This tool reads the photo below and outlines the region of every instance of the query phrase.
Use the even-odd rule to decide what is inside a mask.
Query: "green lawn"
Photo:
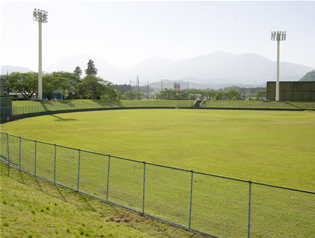
[[[8,167],[0,162],[1,175],[1,223],[0,225],[2,238],[23,237],[96,237],[135,237],[139,238],[160,237],[196,238],[201,236],[169,225],[105,203],[87,196],[56,186],[11,168],[9,178],[8,175]]]
[[[146,110],[125,110],[60,114],[30,118],[6,123],[1,126],[1,131],[31,139],[92,151],[143,161],[225,176],[300,189],[315,191],[315,165],[314,160],[315,148],[314,144],[315,134],[315,113],[311,111],[298,112],[278,111],[259,111],[183,110],[162,110],[158,109]]]
[[[262,111],[162,109],[145,110],[137,109],[94,112],[87,112],[60,114],[30,118],[3,124],[2,131],[40,141],[109,154],[153,163],[259,182],[300,189],[314,191],[314,157],[315,113],[311,111],[298,112],[278,111]],[[242,237],[247,233],[248,207],[248,183],[207,176],[195,173],[193,178],[192,207],[192,215],[191,222],[192,228],[206,232],[213,235],[231,237]],[[312,226],[314,219],[314,195],[270,188],[254,184],[252,190],[252,236],[271,237],[276,234],[284,236],[297,235],[306,237],[315,232]],[[109,200],[141,211],[143,199],[143,164],[112,158],[110,163],[109,190],[106,186],[107,180],[108,157],[82,152],[80,168],[80,190],[104,198],[109,193]],[[188,227],[191,173],[154,166],[146,164],[145,213],[168,219]],[[75,189],[77,185],[77,171],[78,151],[57,147],[56,172],[56,181]],[[37,174],[50,180],[54,180],[54,146],[37,143]],[[22,166],[32,173],[34,166],[33,142],[22,140],[23,150],[31,153],[22,153]],[[18,165],[19,139],[11,137],[10,142],[10,157],[12,162]]]

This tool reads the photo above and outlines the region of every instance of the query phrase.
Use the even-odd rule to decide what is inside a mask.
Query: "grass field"
[[[314,112],[244,111],[197,110],[160,110],[138,110],[125,110],[60,114],[20,120],[2,125],[2,131],[21,136],[47,142],[160,164],[260,182],[314,191],[314,132]],[[192,226],[196,229],[200,229],[209,233],[230,237],[242,237],[246,232],[247,216],[248,184],[244,183],[213,178],[195,174],[194,179]],[[280,235],[297,234],[305,237],[314,232],[311,224],[314,218],[312,205],[313,197],[292,192],[269,189],[255,184],[253,196],[252,235],[272,237],[276,234]],[[146,212],[171,219],[179,224],[187,225],[189,205],[190,173],[184,173],[152,166],[148,166],[146,172]],[[110,199],[130,207],[141,209],[143,165],[114,159],[111,163],[111,180]],[[89,157],[82,154],[81,167],[83,178],[92,178],[95,185],[80,183],[82,190],[100,196],[107,189],[99,183],[106,183],[106,170],[107,162],[102,158]],[[73,157],[77,162],[78,151],[70,152],[58,147],[57,179],[70,187],[76,186],[76,177],[77,167],[66,158]],[[37,146],[52,154],[42,166],[52,165],[53,160],[53,147],[44,149],[45,144]],[[303,213],[302,226],[294,224],[298,221],[287,214]],[[74,180],[67,180],[66,173],[71,173],[72,169]],[[48,175],[52,181],[51,173],[37,171]],[[14,143],[18,145],[18,140]],[[292,233],[287,233],[290,229]],[[271,208],[274,212],[270,213]]]
[[[1,176],[1,238],[24,237],[30,238],[35,237],[131,237],[145,238],[154,237],[174,237],[181,238],[183,237],[196,238],[201,236],[137,214],[115,206],[110,205],[92,198],[54,185],[13,169],[10,169],[10,177],[7,176],[7,166],[0,162]]]
[[[31,139],[118,156],[138,160],[203,172],[300,189],[315,191],[315,165],[314,160],[315,148],[314,144],[315,134],[315,113],[311,111],[298,112],[276,111],[245,111],[189,110],[162,110],[158,109],[150,110],[138,110],[126,110],[59,114],[25,119],[3,124],[1,131]]]

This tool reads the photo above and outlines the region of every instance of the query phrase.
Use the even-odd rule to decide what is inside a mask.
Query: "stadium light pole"
[[[285,41],[286,39],[286,31],[272,31],[271,34],[271,40],[273,41],[277,41],[277,73],[276,90],[276,101],[279,101],[279,59],[280,45],[280,41]]]
[[[38,67],[38,99],[42,100],[42,22],[45,23],[49,22],[48,21],[48,12],[43,10],[34,8],[33,15],[33,19],[34,21],[38,21],[38,26],[39,30],[38,37],[39,43],[38,54],[39,58]]]

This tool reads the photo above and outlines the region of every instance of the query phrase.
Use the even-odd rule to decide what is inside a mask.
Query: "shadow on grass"
[[[66,119],[55,115],[56,114],[52,114],[48,115],[51,116],[57,119],[54,121],[77,121],[77,119],[71,118]]]
[[[109,101],[105,100],[106,101],[102,100],[104,101],[100,100],[94,100],[92,101],[98,104],[103,107],[110,107],[108,108],[115,107],[121,107],[122,105],[120,101],[112,100],[107,100]]]
[[[75,108],[75,104],[71,103],[71,100],[70,102],[68,101],[61,100],[55,101],[58,103],[53,103],[53,101],[49,101],[51,100],[47,101],[40,101],[40,102],[42,106],[45,110],[45,111],[49,111],[49,110],[46,105],[47,104],[51,105],[55,105],[58,106],[58,104],[65,105],[66,105],[71,108]]]
[[[293,107],[300,109],[304,109],[304,108],[299,106],[292,103],[287,102],[285,101],[284,103]]]
[[[37,190],[57,199],[61,202],[60,203],[65,202],[75,206],[80,212],[92,212],[104,222],[124,223],[133,229],[138,230],[144,234],[162,237],[172,237],[176,238],[183,237],[204,237],[202,235],[180,229],[153,219],[141,215],[116,206],[104,202],[84,194],[77,193],[76,191],[59,186],[23,172],[9,166],[2,162],[0,162],[1,176],[7,176],[33,189]],[[9,186],[1,188],[3,192],[10,189]],[[57,200],[52,206],[60,206],[59,202]]]
[[[13,168],[12,168],[1,162],[1,172],[2,176],[8,176],[13,179],[29,187],[40,191],[48,195],[56,198],[64,202],[70,203],[76,206],[78,210],[85,211],[90,211],[99,213],[103,217],[107,217],[114,212],[116,213],[115,216],[120,216],[121,212],[113,205],[105,203],[101,201],[95,199],[87,195],[81,194],[73,190],[64,188],[31,175]],[[105,207],[100,207],[101,204]]]

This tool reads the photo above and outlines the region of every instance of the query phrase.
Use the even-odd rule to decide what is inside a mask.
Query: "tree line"
[[[233,85],[231,88],[219,89],[220,90],[200,89],[186,89],[182,90],[168,89],[166,88],[155,95],[156,99],[173,100],[195,100],[198,98],[202,99],[206,98],[208,100],[261,100],[266,98],[266,89],[256,89],[255,92],[251,94],[247,92],[246,97],[244,92],[243,94],[241,90],[235,89]]]
[[[82,71],[78,65],[73,72],[67,72],[61,71],[49,73],[44,73],[42,77],[42,91],[48,100],[53,99],[54,94],[58,93],[62,94],[62,99],[97,99],[120,100],[121,98],[127,100],[140,100],[146,98],[152,98],[164,100],[194,100],[198,98],[202,99],[205,98],[209,100],[261,100],[266,98],[266,89],[262,87],[260,88],[244,88],[233,86],[217,90],[203,89],[190,89],[178,90],[165,88],[155,95],[149,94],[155,90],[148,85],[144,86],[133,86],[125,84],[121,85],[114,85],[110,82],[96,76],[98,71],[93,61],[89,59],[85,73],[86,76],[81,79]],[[5,77],[8,87],[20,93],[26,99],[31,99],[37,94],[38,88],[38,73],[34,72],[21,73],[19,72],[13,72]]]
[[[61,71],[49,73],[44,73],[42,77],[42,92],[48,100],[52,99],[54,94],[58,93],[62,94],[63,99],[76,99],[80,98],[87,99],[103,99],[116,100],[119,94],[113,87],[112,83],[96,76],[98,70],[96,69],[93,61],[89,60],[85,72],[86,76],[81,79],[82,71],[78,65],[73,72],[67,72]],[[38,91],[38,73],[34,72],[21,73],[19,72],[13,72],[5,77],[6,79],[8,87],[20,93],[26,99],[31,99]]]

